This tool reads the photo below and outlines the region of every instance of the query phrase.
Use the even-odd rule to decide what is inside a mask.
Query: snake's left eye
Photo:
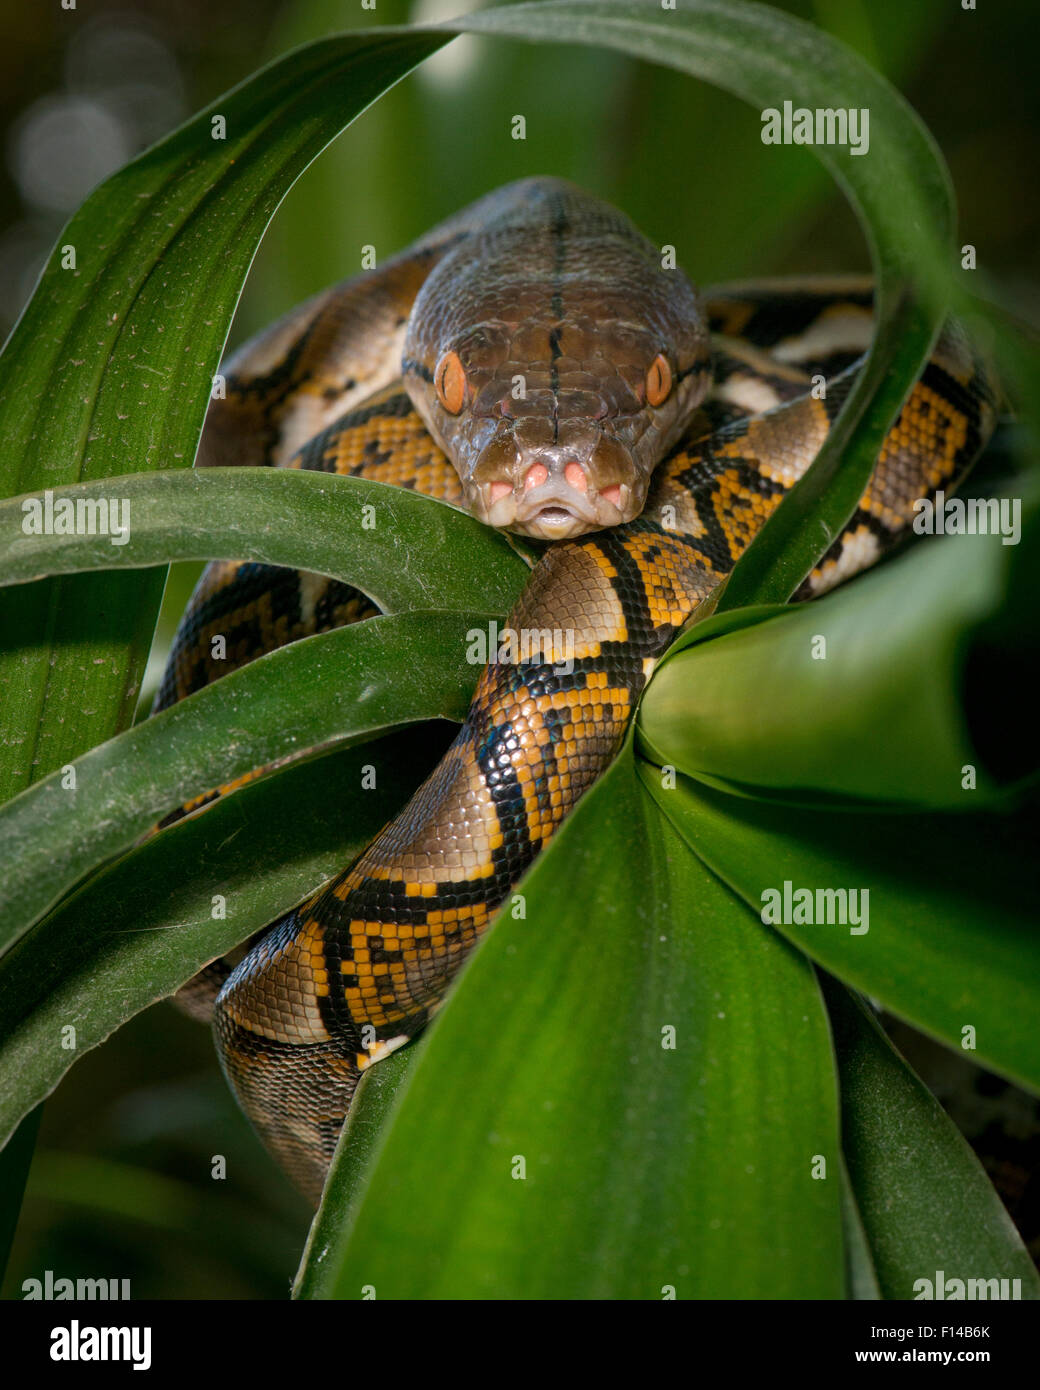
[[[454,416],[460,412],[465,401],[467,381],[465,372],[460,358],[456,352],[450,351],[443,355],[437,365],[434,375],[434,386],[438,399],[445,410]]]
[[[671,368],[664,354],[657,354],[648,371],[646,377],[646,397],[649,404],[656,407],[662,404],[670,394],[673,382]]]

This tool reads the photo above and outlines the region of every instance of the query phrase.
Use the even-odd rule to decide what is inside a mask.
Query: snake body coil
[[[387,265],[314,299],[237,355],[227,367],[228,398],[212,406],[198,463],[261,463],[355,474],[404,485],[468,506],[491,522],[553,539],[507,625],[528,639],[520,660],[489,664],[455,743],[408,804],[349,869],[266,932],[225,980],[213,1014],[221,1061],[240,1102],[277,1158],[315,1201],[362,1070],[423,1028],[506,895],[580,796],[612,760],[655,662],[815,456],[855,377],[870,335],[870,286],[861,281],[737,286],[699,299],[679,271],[665,271],[651,246],[615,210],[557,180],[530,180],[502,189],[437,229]],[[796,597],[810,598],[869,565],[906,532],[917,498],[956,485],[993,426],[993,393],[985,371],[951,324],[893,427],[860,508]],[[157,703],[159,709],[276,645],[375,613],[368,600],[339,582],[266,566],[219,563],[209,566],[183,619]],[[210,662],[210,637],[228,636],[228,660]],[[827,378],[823,400],[809,389],[813,375]],[[558,632],[568,634],[567,662],[553,644]]]

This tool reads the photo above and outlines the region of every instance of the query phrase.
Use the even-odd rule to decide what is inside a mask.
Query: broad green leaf
[[[375,618],[283,647],[234,672],[81,757],[74,763],[75,785],[59,771],[0,809],[0,852],[9,869],[0,887],[0,945],[6,948],[69,887],[104,860],[125,850],[163,816],[190,798],[273,762],[342,739],[371,734],[397,724],[439,717],[462,720],[480,669],[466,662],[466,631],[488,625],[488,616],[430,611]]]
[[[0,502],[0,585],[20,583],[46,575],[101,568],[138,568],[191,558],[250,560],[327,574],[361,588],[387,613],[416,608],[509,610],[523,588],[529,569],[503,533],[491,530],[466,513],[417,493],[364,479],[295,470],[229,467],[125,476],[61,489],[58,497],[84,509],[83,516],[98,516],[98,503],[118,499],[117,524],[130,527],[120,534],[24,535],[21,528],[26,498]],[[364,507],[374,509],[365,526]]]
[[[804,959],[757,923],[695,859],[639,790],[630,746],[590,792],[519,887],[527,917],[517,919],[508,900],[498,924],[468,965],[425,1039],[348,1231],[341,1222],[356,1196],[357,1168],[341,1144],[301,1287],[313,1296],[355,1298],[372,1285],[378,1298],[611,1298],[782,1297],[843,1297],[844,1282],[839,1183],[812,1180],[813,1156],[823,1154],[838,1173],[835,1077],[818,987]]]
[[[340,36],[307,46],[257,73],[102,184],[63,230],[38,287],[0,359],[0,493],[8,495],[126,472],[188,467],[193,460],[209,393],[234,308],[257,245],[280,200],[301,172],[360,111],[446,40],[443,35],[405,31]],[[0,800],[130,723],[161,593],[161,575],[90,575],[81,579],[43,582],[24,594],[0,596],[0,690],[7,724],[0,746]]]
[[[447,725],[403,732],[286,768],[215,803],[205,814],[179,822],[92,877],[0,959],[0,1069],[6,1079],[0,1095],[0,1145],[30,1107],[50,1093],[72,1064],[136,1013],[179,987],[202,966],[275,920],[351,862],[403,802],[440,753],[450,733]],[[364,768],[375,768],[375,788],[361,791]],[[75,1049],[63,1046],[63,1028],[75,1028]],[[224,915],[213,917],[216,894]]]
[[[1040,1012],[1040,935],[1035,931],[1037,813],[886,815],[799,809],[730,796],[679,776],[675,788],[663,788],[660,770],[643,763],[640,776],[667,817],[704,863],[761,915],[765,891],[802,888],[868,891],[866,932],[851,930],[852,924],[779,922],[776,928],[831,972],[925,1032],[960,1048],[967,1028],[973,1028],[979,1062],[1040,1091],[1040,1037],[1034,1023]]]
[[[1040,549],[1035,513],[1031,533],[1022,537],[1021,550],[1004,545],[998,535],[958,536],[914,547],[911,552],[817,602],[775,611],[767,620],[716,636],[708,623],[694,628],[657,670],[640,705],[638,730],[652,759],[724,790],[812,803],[836,799],[964,810],[990,799],[1040,767],[1032,704],[1015,696],[1040,654],[1040,638],[1031,642],[1028,618],[1037,593],[1026,552]],[[997,645],[994,624],[1007,629]],[[969,787],[965,768],[975,769]]]
[[[931,1094],[900,1057],[863,1005],[835,980],[824,983],[841,1080],[843,1150],[884,1298],[910,1300],[924,1293],[917,1280],[937,1281],[937,1271],[943,1271],[946,1279],[1020,1279],[1022,1299],[1040,1299],[1040,1277],[1011,1220],[972,1150]]]

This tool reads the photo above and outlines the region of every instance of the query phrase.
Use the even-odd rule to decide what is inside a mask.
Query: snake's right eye
[[[670,394],[673,382],[672,374],[670,365],[663,353],[658,353],[648,370],[645,381],[646,397],[650,405],[656,407],[661,405]]]
[[[434,388],[439,401],[445,410],[454,416],[460,412],[465,401],[467,381],[465,372],[461,360],[456,352],[450,350],[443,355],[437,365],[434,375]]]

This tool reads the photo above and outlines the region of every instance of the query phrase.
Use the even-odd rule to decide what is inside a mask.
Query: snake
[[[538,557],[506,627],[529,640],[486,665],[456,739],[423,784],[354,862],[250,941],[239,961],[216,960],[180,993],[187,1009],[211,1020],[222,1069],[239,1103],[279,1165],[316,1205],[358,1084],[367,1069],[422,1032],[503,902],[570,811],[617,754],[653,667],[816,457],[860,373],[873,336],[873,286],[867,276],[747,281],[698,292],[668,249],[652,244],[621,211],[565,180],[540,176],[505,185],[443,222],[402,252],[305,302],[240,349],[221,370],[225,389],[210,404],[195,466],[244,465],[316,470],[402,486],[466,509],[488,525],[527,537]],[[865,569],[907,539],[919,500],[957,487],[993,430],[999,394],[989,368],[955,321],[948,321],[884,441],[865,495],[792,599],[811,600]],[[379,614],[361,590],[327,576],[259,563],[216,560],[206,567],[177,629],[153,713],[285,643]],[[247,779],[204,793],[166,818],[196,814]]]

